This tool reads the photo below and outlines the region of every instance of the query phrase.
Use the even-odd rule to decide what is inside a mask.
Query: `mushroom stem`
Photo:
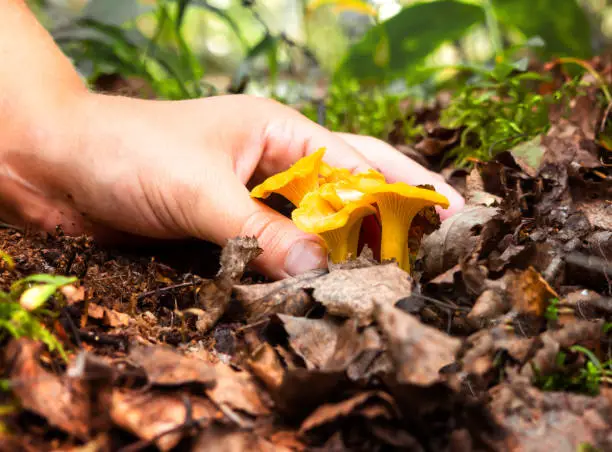
[[[371,214],[368,210],[364,209],[354,215],[352,215],[346,225],[341,228],[329,231],[319,233],[327,245],[330,252],[330,258],[332,262],[337,263],[345,261],[349,259],[355,259],[357,256],[360,232],[363,219],[366,215]]]
[[[407,272],[410,272],[410,255],[408,245],[408,237],[411,224],[413,217],[427,204],[418,202],[411,204],[405,203],[400,195],[390,195],[378,199],[378,205],[381,217],[382,228],[381,235],[381,260],[387,260],[395,258],[399,266]]]

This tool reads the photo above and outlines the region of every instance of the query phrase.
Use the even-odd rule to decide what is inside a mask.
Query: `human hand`
[[[382,172],[390,182],[403,181],[412,184],[431,183],[451,201],[450,209],[440,212],[444,219],[463,207],[462,197],[436,175],[407,158],[390,146],[374,138],[332,133],[304,117],[296,111],[273,101],[247,96],[224,96],[180,102],[148,101],[88,93],[77,97],[54,113],[57,117],[51,128],[35,134],[24,150],[0,149],[5,178],[0,180],[0,192],[7,201],[0,216],[14,223],[32,223],[51,231],[60,223],[67,233],[91,232],[100,236],[117,231],[155,238],[174,238],[195,237],[223,245],[229,237],[254,235],[265,252],[254,262],[259,270],[273,278],[281,278],[326,265],[326,252],[319,238],[300,231],[290,220],[249,195],[247,187],[287,168],[305,155],[323,146],[327,149],[324,160],[329,164],[361,172],[373,167]]]

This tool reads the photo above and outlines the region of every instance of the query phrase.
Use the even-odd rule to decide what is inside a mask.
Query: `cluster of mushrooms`
[[[372,170],[354,175],[348,169],[332,167],[322,161],[326,148],[321,149],[301,159],[286,171],[273,175],[251,190],[251,197],[265,199],[273,193],[280,194],[297,207],[292,213],[292,221],[303,231],[316,234],[324,240],[329,251],[331,261],[336,263],[356,258],[362,223],[365,216],[376,215],[382,228],[380,253],[381,261],[395,259],[400,267],[406,271],[410,272],[410,255],[408,245],[409,230],[413,219],[424,207],[437,205],[448,209],[449,202],[447,198],[432,190],[412,186],[400,182],[388,184],[380,172]]]

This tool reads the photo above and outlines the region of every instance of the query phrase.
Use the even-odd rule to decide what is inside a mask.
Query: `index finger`
[[[447,184],[442,176],[429,170],[407,157],[387,143],[372,137],[355,135],[346,133],[335,133],[352,146],[369,161],[369,163],[384,175],[389,183],[404,182],[412,185],[427,184],[433,185],[437,191],[448,198],[450,205],[448,209],[440,210],[441,219],[449,218],[463,208],[465,200],[454,188]]]

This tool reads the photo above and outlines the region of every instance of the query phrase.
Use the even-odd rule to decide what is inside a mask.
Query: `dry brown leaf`
[[[220,260],[222,265],[214,281],[204,281],[198,289],[198,304],[197,308],[201,310],[196,325],[199,332],[205,332],[212,328],[225,312],[229,303],[233,286],[239,282],[248,264],[262,253],[262,249],[258,245],[255,237],[240,237],[230,239],[222,251]]]
[[[335,350],[341,325],[336,321],[330,318],[318,319],[312,319],[279,315],[277,315],[289,337],[289,342],[293,351],[299,355],[304,361],[308,369],[319,369],[323,368],[333,355]]]
[[[533,267],[529,267],[528,269],[515,275],[508,287],[508,295],[512,306],[515,311],[524,314],[531,314],[539,317],[543,315],[549,303],[552,298],[559,298],[559,296]]]
[[[273,314],[284,314],[296,316],[304,315],[310,308],[312,304],[312,298],[303,290],[310,281],[328,273],[324,270],[314,270],[300,275],[271,283],[248,285],[235,285],[233,289],[235,296],[244,309],[247,320],[250,324]]]
[[[304,416],[322,403],[328,401],[337,391],[341,391],[345,386],[347,381],[346,375],[344,371],[331,371],[309,370],[302,368],[296,368],[285,372],[281,386],[275,391],[271,391],[270,393],[276,405],[277,410],[282,413],[299,416]]]
[[[134,344],[130,347],[130,352],[128,358],[133,364],[143,368],[147,376],[149,383],[156,385],[179,385],[191,383],[199,383],[208,387],[214,386],[216,379],[215,369],[213,365],[201,359],[194,356],[184,355],[170,347],[161,345],[149,346]]]
[[[575,208],[585,214],[590,224],[594,227],[605,230],[612,231],[612,201],[609,199],[598,199],[592,200],[585,201],[575,204]]]
[[[91,302],[87,306],[88,316],[93,319],[101,321],[104,325],[112,327],[120,327],[129,326],[130,321],[130,317],[128,314],[119,312],[113,309],[107,308]]]
[[[219,362],[215,364],[215,369],[217,377],[217,384],[212,388],[206,390],[206,395],[219,406],[225,407],[245,413],[251,416],[260,416],[269,414],[270,411],[262,399],[263,395],[262,391],[258,388],[250,374],[243,371],[236,371],[226,364]]]
[[[412,281],[409,275],[398,267],[396,263],[386,264],[348,270],[336,270],[323,277],[313,280],[309,287],[314,289],[313,295],[315,299],[325,306],[329,314],[349,317],[358,319],[362,323],[367,323],[371,320],[374,313],[376,303],[392,306],[401,299],[409,296],[412,292]]]
[[[461,343],[461,341],[422,323],[415,317],[391,306],[379,305],[376,319],[396,368],[396,374],[397,382],[403,384],[411,384],[419,386],[429,386],[441,381],[439,370],[454,362]]]
[[[44,369],[39,362],[39,356],[43,344],[23,338],[11,341],[5,352],[6,362],[10,363],[9,376],[12,390],[24,408],[37,414],[47,420],[49,424],[81,439],[88,439],[90,432],[90,414],[93,412],[87,387],[80,378],[68,378],[56,375]]]
[[[275,444],[265,439],[258,436],[254,433],[249,431],[244,431],[232,430],[225,428],[215,427],[204,430],[198,437],[192,449],[190,449],[194,452],[290,452],[291,450],[279,444]]]
[[[113,421],[118,425],[134,434],[143,440],[152,442],[162,451],[168,451],[175,447],[186,432],[181,427],[191,420],[198,421],[199,425],[206,426],[216,419],[222,418],[221,412],[207,399],[193,395],[166,393],[152,391],[146,392],[115,389],[113,395],[110,410]]]
[[[469,256],[479,243],[477,230],[499,213],[498,208],[479,206],[467,206],[460,212],[444,221],[439,229],[428,236],[424,238],[421,253],[424,263],[424,273],[432,278],[448,270],[460,262],[462,258]]]
[[[282,296],[290,297],[303,289],[314,289],[313,296],[317,301],[324,305],[330,314],[347,317],[356,318],[362,323],[366,323],[371,320],[375,302],[392,305],[401,299],[410,295],[412,290],[412,281],[409,275],[398,267],[396,263],[380,264],[370,264],[365,258],[354,263],[347,264],[348,268],[342,265],[335,266],[326,274],[319,272],[306,274],[295,278],[288,278],[284,281],[266,284],[235,286],[243,305],[254,305],[257,299],[277,306],[285,302],[280,298],[273,298],[282,292]]]
[[[572,346],[578,344],[592,348],[599,343],[602,333],[603,320],[597,321],[578,321],[568,324],[557,330],[551,330],[547,331],[540,336],[541,346],[538,350],[528,366],[524,366],[521,371],[521,375],[530,378],[534,378],[536,370],[538,375],[545,376],[549,375],[561,369],[558,368],[558,353],[563,349],[567,349]]]
[[[474,167],[466,179],[466,188],[465,192],[466,204],[470,206],[478,206],[493,207],[501,204],[502,198],[485,191],[484,183],[481,175],[478,169]]]
[[[542,450],[558,452],[574,452],[581,449],[581,445],[588,444],[596,450],[609,450],[612,440],[610,433],[610,425],[612,425],[612,406],[607,398],[603,396],[594,397],[562,392],[542,392],[528,384],[500,384],[490,391],[492,398],[491,409],[498,422],[503,425],[509,435],[504,446],[500,446],[498,450],[516,450],[537,452]]]
[[[256,350],[248,360],[247,363],[252,373],[263,382],[266,387],[271,391],[277,390],[281,386],[285,370],[282,365],[273,347],[267,343],[262,343],[261,347]]]
[[[85,299],[85,286],[76,287],[71,284],[69,285],[63,286],[59,289],[66,299],[66,304],[70,305],[78,303]]]
[[[502,295],[499,291],[492,289],[487,289],[479,296],[471,310],[466,317],[470,323],[475,327],[485,327],[490,322],[508,311],[510,307],[504,295]]]
[[[386,393],[381,391],[371,391],[360,393],[350,398],[337,403],[328,403],[320,406],[303,421],[300,428],[300,434],[305,435],[311,431],[323,425],[340,421],[350,417],[364,417],[370,420],[381,417],[387,420],[399,418],[400,414],[392,397]],[[372,407],[378,408],[372,411]]]

